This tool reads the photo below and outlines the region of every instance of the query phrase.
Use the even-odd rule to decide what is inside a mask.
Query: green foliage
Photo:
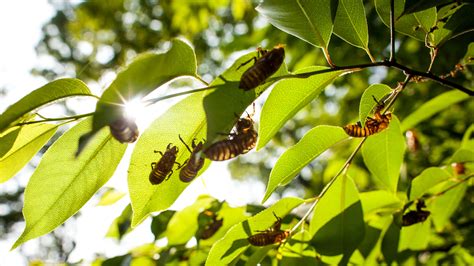
[[[265,146],[284,125],[290,119],[300,110],[310,102],[319,96],[327,85],[333,82],[336,78],[344,73],[343,71],[333,71],[335,72],[326,73],[302,79],[288,79],[278,82],[272,90],[263,107],[260,120],[259,137],[256,149],[260,149]],[[328,69],[323,67],[311,67],[294,72],[298,74],[322,70]]]
[[[109,87],[105,90],[97,104],[93,122],[93,131],[97,131],[104,126],[114,121],[122,115],[124,105],[131,100],[137,97],[140,98],[145,96],[160,86],[180,76],[196,76],[196,59],[193,49],[183,41],[176,39],[172,41],[171,46],[166,52],[160,53],[148,53],[142,54],[138,57],[128,66],[118,74],[116,78]]]
[[[340,0],[338,6],[334,26],[334,33],[341,38],[352,45],[363,49],[370,55],[368,44],[369,40],[368,27],[363,2],[362,0]]]
[[[391,39],[383,24],[390,26],[390,0],[377,0],[373,3],[357,0],[292,1],[264,0],[255,10],[283,33],[269,26],[261,26],[249,1],[105,1],[89,0],[56,15],[58,34],[49,28],[43,43],[60,62],[78,67],[90,62],[84,72],[85,79],[98,80],[102,73],[130,60],[98,100],[93,116],[67,131],[46,152],[26,187],[24,213],[27,227],[13,247],[53,230],[77,212],[113,174],[127,147],[118,143],[104,127],[123,117],[125,103],[147,96],[167,83],[180,79],[170,87],[195,86],[180,78],[192,77],[202,82],[203,86],[142,101],[143,106],[191,93],[158,117],[151,113],[145,114],[155,119],[141,134],[133,149],[128,169],[128,185],[130,202],[110,226],[107,236],[119,240],[154,212],[150,230],[155,240],[114,258],[100,258],[95,263],[103,265],[129,264],[134,265],[223,265],[287,265],[411,263],[453,264],[472,261],[474,246],[468,239],[474,232],[473,227],[465,225],[474,218],[471,210],[474,146],[470,96],[472,47],[465,33],[472,31],[472,3],[395,0],[395,30],[407,36]],[[187,143],[204,140],[206,147],[222,139],[238,140],[236,121],[243,116],[252,117],[256,99],[264,102],[259,123],[258,153],[239,157],[236,168],[250,176],[269,180],[262,202],[272,196],[283,197],[267,208],[261,205],[232,206],[227,202],[201,195],[194,203],[180,210],[169,210],[189,184],[179,181],[179,169],[175,165],[169,178],[157,185],[150,184],[151,165],[162,158],[158,153],[171,144],[178,147],[177,162],[183,164],[190,156],[179,136]],[[51,121],[75,121],[89,114],[56,119],[37,118],[32,112],[56,100],[75,95],[91,96],[88,88],[77,79],[60,79],[49,83],[12,105],[0,117],[0,182],[8,180],[26,164],[63,124],[54,125],[45,123]],[[274,44],[285,43],[286,62],[259,87],[246,91],[239,88],[242,73],[254,66],[252,59],[262,55],[258,51],[230,56],[232,62],[222,60],[231,53],[261,44],[270,49]],[[375,122],[365,123],[377,108],[377,100],[393,115],[387,128],[358,141],[350,141],[342,128],[347,121],[360,120],[362,126],[373,127]],[[247,238],[258,233],[268,236],[281,228],[290,235],[262,248],[251,245]],[[404,215],[415,210],[422,201],[430,213],[426,221],[403,227]],[[107,62],[97,63],[98,45],[112,47],[114,57]],[[104,193],[98,205],[111,205],[125,194],[109,190]],[[68,58],[49,45],[55,40],[69,47],[73,54]],[[92,54],[85,55],[75,47],[82,42],[95,44]],[[387,60],[376,62],[395,41],[400,44]],[[81,135],[83,152],[78,158],[73,158]],[[191,38],[194,47],[179,39],[177,34]],[[136,53],[167,46],[160,52]],[[198,175],[204,174],[209,164],[207,160]],[[372,62],[360,61],[366,52]],[[308,208],[295,209],[302,204],[313,204]],[[343,63],[344,67],[335,66],[332,59]],[[285,197],[294,193],[305,199]],[[314,52],[314,46],[322,48],[324,53]],[[213,233],[207,238],[202,235],[210,229]],[[447,87],[458,90],[439,92]],[[321,66],[325,59],[331,68]],[[256,73],[267,71],[264,65]],[[370,51],[380,51],[374,58]],[[458,42],[447,41],[459,36]],[[91,143],[84,148],[87,137]]]
[[[206,265],[229,264],[248,248],[250,244],[247,239],[251,234],[252,236],[256,230],[264,230],[270,227],[275,221],[274,213],[280,217],[284,217],[293,209],[303,203],[303,200],[296,198],[286,198],[279,201],[270,207],[252,217],[237,224],[230,228],[223,238],[216,242],[212,247],[206,261]]]
[[[352,178],[346,175],[342,175],[334,182],[323,197],[319,201],[315,209],[313,217],[310,223],[309,232],[313,237],[311,241],[317,251],[322,255],[329,256],[344,255],[343,260],[347,261],[364,238],[365,228],[362,207],[356,186]]]
[[[56,132],[58,127],[56,125],[48,124],[34,124],[30,125],[26,125],[18,127],[12,127],[0,134],[0,183],[8,180],[15,175],[18,171],[22,169]]]
[[[281,30],[297,37],[315,46],[323,48],[327,48],[329,44],[330,39],[333,29],[334,19],[337,7],[337,2],[328,0],[314,1],[296,1],[296,2],[281,0],[265,0],[255,9],[261,14],[267,18],[270,23]]]
[[[97,204],[97,206],[106,206],[111,205],[115,203],[126,195],[125,193],[114,189],[115,188],[108,188],[102,195],[100,200]]]
[[[412,200],[419,198],[430,189],[436,185],[452,177],[446,170],[436,167],[432,167],[426,169],[418,176],[413,179],[411,185],[409,197]]]
[[[321,125],[323,126],[318,126],[308,132],[295,146],[291,147],[284,153],[281,156],[276,163],[270,175],[266,193],[262,201],[265,202],[274,190],[279,186],[283,186],[289,183],[301,169],[333,145],[347,138],[347,136],[343,129],[339,127]]]
[[[42,160],[29,182],[25,191],[25,201],[23,210],[26,226],[22,234],[13,246],[14,249],[21,244],[33,238],[46,234],[64,222],[78,211],[97,191],[111,177],[122,157],[126,146],[120,144],[109,135],[107,131],[101,131],[94,138],[85,152],[76,159],[74,155],[79,137],[90,129],[92,119],[87,119],[72,128],[58,139],[44,155]]]
[[[395,193],[397,190],[400,168],[402,164],[406,146],[400,127],[399,120],[394,116],[388,128],[380,133],[369,137],[362,148],[362,153],[366,166],[377,179],[381,183],[381,187]]]
[[[155,150],[163,152],[169,143],[177,146],[180,151],[186,151],[186,149],[179,139],[179,134],[189,144],[193,138],[200,140],[204,138],[206,134],[206,126],[205,113],[203,109],[202,102],[204,96],[204,92],[189,96],[172,107],[164,114],[152,122],[150,126],[141,136],[136,145],[132,155],[128,173],[128,179],[129,191],[133,212],[132,227],[134,227],[142,222],[150,213],[167,209],[190,183],[184,183],[179,180],[179,171],[174,171],[170,178],[159,185],[152,185],[149,181],[149,175],[151,171],[151,163],[157,161],[161,158],[159,154],[154,152]],[[176,162],[183,163],[190,154],[184,152],[179,152]]]
[[[407,13],[402,16],[402,14],[404,11],[404,0],[394,0],[394,4],[395,8],[394,15],[396,19],[395,23],[395,27],[396,31],[416,39],[423,42],[425,41],[425,36],[429,33],[431,29],[436,23],[436,9],[434,8],[427,9],[414,13]],[[390,9],[390,0],[376,0],[375,5],[377,12],[385,25],[390,26],[390,17],[389,13]]]
[[[390,87],[384,84],[372,84],[365,90],[361,97],[359,108],[359,120],[362,126],[364,126],[366,119],[372,111],[377,105],[377,101],[380,103],[386,95],[387,95],[392,91]]]
[[[460,102],[464,100],[469,99],[469,96],[464,93],[457,91],[450,91],[442,94],[426,102],[421,106],[419,107],[407,117],[403,121],[401,125],[402,131],[405,131],[415,126],[419,123],[429,118],[435,114],[451,106],[456,103]]]
[[[35,90],[5,110],[5,112],[0,115],[0,132],[1,132],[10,127],[16,122],[26,115],[40,107],[52,102],[69,97],[78,96],[93,96],[87,86],[82,81],[75,79],[60,79],[55,81],[54,81],[47,84],[42,87]]]

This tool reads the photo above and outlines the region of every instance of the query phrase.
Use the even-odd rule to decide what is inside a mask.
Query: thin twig
[[[303,217],[300,220],[291,230],[291,234],[293,234],[295,230],[297,230],[299,226],[304,223],[319,201],[325,194],[331,186],[336,180],[349,166],[357,153],[361,148],[367,137],[366,137],[362,139],[362,140],[340,170],[339,171],[325,186],[318,196],[317,196],[315,200]]]
[[[81,118],[93,115],[96,112],[90,112],[92,113],[88,113],[74,116],[67,117],[53,118],[46,118],[42,120],[31,121],[19,123],[14,126],[20,126],[24,125],[40,123],[47,122],[55,121],[72,120],[77,120]]]
[[[394,90],[394,92],[393,96],[390,97],[390,102],[387,104],[383,113],[384,113],[389,109],[390,109],[395,102],[399,95],[405,88],[413,76],[408,74],[402,84]]]
[[[390,0],[390,56],[389,61],[391,62],[395,62],[394,53],[395,55],[395,28],[394,9],[394,0]]]
[[[459,185],[467,181],[471,178],[474,177],[474,174],[471,174],[457,183],[440,192],[437,193],[429,197],[428,200],[433,199],[435,198],[443,195],[449,191],[453,189]]]

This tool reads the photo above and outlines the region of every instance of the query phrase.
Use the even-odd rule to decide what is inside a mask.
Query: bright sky
[[[0,112],[4,111],[8,106],[35,89],[45,84],[45,80],[40,77],[34,77],[29,73],[33,67],[41,63],[33,49],[41,37],[41,27],[55,12],[46,0],[30,0],[28,1],[0,1],[0,35],[3,39],[0,43],[0,88],[6,88],[8,92],[6,97],[0,98]],[[91,261],[96,253],[103,253],[107,256],[122,255],[130,249],[146,242],[152,241],[152,236],[149,230],[150,219],[146,221],[123,239],[119,246],[116,241],[104,237],[110,224],[121,212],[128,202],[128,195],[124,199],[109,207],[96,207],[97,200],[92,200],[81,210],[82,214],[75,224],[66,222],[66,230],[77,240],[77,245],[70,258],[70,262],[76,262],[83,259],[87,262]],[[247,203],[260,201],[265,189],[264,184],[252,182],[239,182],[231,180],[230,176],[227,170],[227,163],[214,163],[202,177],[192,183],[172,208],[177,209],[192,204],[199,194],[210,194],[220,200],[225,200],[236,207]],[[23,229],[23,223],[10,236],[7,240],[0,241],[0,265],[19,265],[28,263],[17,250],[10,252],[10,248]],[[127,192],[126,176],[129,160],[123,160],[116,173],[106,185]],[[19,183],[26,184],[32,172],[31,167],[25,167],[16,177],[0,185],[0,193],[11,189]],[[26,254],[33,254],[39,245],[46,244],[36,240],[31,240],[21,247]],[[132,150],[130,146],[126,156],[130,156]]]

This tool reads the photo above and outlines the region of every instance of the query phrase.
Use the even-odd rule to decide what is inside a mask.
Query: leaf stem
[[[321,49],[323,49],[323,53],[328,63],[332,68],[336,67],[337,66],[333,63],[328,50],[325,46],[324,48]]]
[[[389,61],[391,62],[395,62],[394,54],[395,52],[395,28],[394,9],[394,0],[390,0],[390,56]]]
[[[449,191],[453,189],[459,185],[467,181],[471,178],[474,177],[474,174],[471,174],[457,183],[449,187],[442,191],[430,196],[428,199],[429,200],[431,200],[435,198],[443,195]]]
[[[96,112],[90,112],[92,113],[88,113],[74,116],[55,118],[44,118],[43,120],[39,120],[24,122],[16,124],[15,126],[20,126],[24,125],[40,123],[52,121],[58,121],[69,120],[73,120],[71,121],[77,120],[81,118],[93,115]]]
[[[332,185],[342,173],[346,171],[357,153],[361,148],[367,137],[366,137],[362,139],[362,140],[353,152],[349,157],[337,174],[333,177],[331,179],[325,186],[323,189],[315,199],[315,200],[303,217],[300,220],[291,230],[291,234],[293,234],[295,230],[297,230],[299,226],[301,226],[306,220],[316,206],[319,201],[325,194]]]

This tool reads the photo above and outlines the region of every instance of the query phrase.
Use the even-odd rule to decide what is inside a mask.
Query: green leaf
[[[133,211],[132,228],[141,223],[150,213],[164,210],[171,206],[181,193],[191,183],[185,183],[179,180],[179,170],[175,170],[169,179],[158,185],[152,185],[149,180],[149,175],[151,171],[151,163],[159,160],[161,156],[153,151],[164,151],[169,142],[178,147],[179,151],[176,161],[182,163],[189,157],[189,153],[183,144],[179,139],[179,134],[187,143],[191,143],[193,139],[202,140],[206,134],[206,124],[205,115],[202,103],[205,92],[193,94],[174,105],[154,121],[138,140],[132,155],[128,173],[128,180],[129,192]],[[210,161],[206,160],[205,166],[199,171],[198,176],[205,170]]]
[[[365,227],[362,208],[357,189],[352,179],[346,175],[342,175],[335,181],[319,201],[315,208],[311,222],[310,221],[309,231],[313,238],[311,242],[319,254],[329,256],[333,256],[341,254],[348,258],[363,240],[365,232]]]
[[[272,84],[272,82],[267,82],[254,89],[248,91],[244,91],[238,88],[241,77],[247,68],[242,68],[238,69],[242,64],[253,57],[257,56],[257,52],[252,52],[241,57],[236,60],[233,65],[212,82],[210,86],[217,86],[217,88],[209,92],[204,99],[203,105],[206,113],[207,127],[207,145],[214,142],[217,138],[222,138],[222,133],[230,132],[237,120],[239,115],[243,113],[248,106]],[[282,64],[278,71],[271,77],[273,78],[288,74],[286,64]],[[225,82],[221,77],[224,77]]]
[[[431,219],[426,220],[426,221],[409,226],[402,227],[400,234],[400,238],[398,250],[400,252],[408,249],[411,250],[425,250],[428,246],[431,230],[430,231],[431,223]]]
[[[474,65],[474,42],[471,42],[468,47],[466,54],[463,59],[463,63],[466,65]]]
[[[387,85],[383,84],[372,84],[365,90],[361,98],[359,108],[359,120],[364,127],[366,119],[377,104],[373,97],[380,102],[383,98],[393,90]]]
[[[73,215],[93,196],[95,192],[107,182],[114,172],[124,153],[126,146],[114,140],[107,130],[100,131],[90,143],[90,148],[77,158],[74,156],[79,137],[91,129],[91,119],[86,119],[65,133],[48,149],[30,180],[25,190],[25,198],[23,212],[26,223],[25,230],[13,246],[15,248],[26,241],[48,233],[64,222]]]
[[[474,160],[474,151],[469,149],[461,148],[456,151],[450,160],[450,163],[456,163],[469,162],[473,162]]]
[[[250,236],[254,234],[259,230],[264,230],[270,227],[275,221],[274,213],[279,217],[283,218],[295,208],[304,202],[303,200],[296,198],[284,198],[273,205],[252,217],[231,227],[227,232],[224,237],[215,243],[212,247],[207,258],[206,265],[227,265],[244,252],[250,245],[247,239]]]
[[[438,28],[432,33],[434,34],[433,39],[434,45],[438,47],[442,45],[447,41],[461,35],[474,31],[474,18],[472,15],[474,12],[474,4],[464,4],[459,7],[446,12],[449,13],[442,17],[449,17],[446,23],[441,22],[437,24]],[[441,9],[439,13],[438,11],[438,16],[444,12]],[[454,14],[450,15],[452,11]],[[439,16],[438,19],[442,19]]]
[[[323,91],[325,87],[333,82],[336,78],[344,73],[344,71],[336,71],[332,72],[319,74],[303,79],[286,79],[281,81],[274,86],[262,109],[259,128],[259,137],[257,145],[257,151],[266,145],[284,124],[296,114],[301,109],[318,96]],[[310,67],[298,71],[295,73],[305,73],[315,71],[329,69],[324,67]]]
[[[403,0],[395,0],[394,4],[395,10],[394,14],[396,19],[395,24],[395,30],[403,34],[414,38],[420,41],[424,42],[426,35],[430,30],[436,23],[436,8],[432,8],[428,9],[422,11],[401,16],[405,5]],[[375,0],[375,4],[376,10],[385,25],[389,28],[390,22],[390,0]]]
[[[100,200],[97,204],[97,206],[106,206],[114,204],[126,195],[126,193],[119,191],[113,188],[108,188],[102,195]]]
[[[211,238],[204,240],[200,239],[200,246],[212,246],[215,242],[223,237],[231,227],[238,223],[239,223],[248,218],[248,215],[246,215],[246,207],[237,207],[233,208],[229,206],[225,201],[218,213],[218,217],[223,220],[223,224],[215,234]]]
[[[410,189],[409,198],[410,200],[414,200],[420,197],[433,187],[438,184],[452,177],[446,170],[436,167],[431,167],[426,169],[419,175],[412,180]]]
[[[120,240],[124,235],[128,233],[132,230],[130,226],[131,224],[132,211],[131,206],[129,203],[124,209],[120,215],[115,219],[114,220],[110,226],[107,233],[106,232],[106,237],[112,238]]]
[[[0,134],[0,183],[7,181],[26,165],[33,157],[47,142],[55,133],[58,127],[57,125],[47,124],[33,124],[29,125],[25,125],[20,127],[14,127],[9,129],[3,133]]]
[[[8,128],[25,115],[44,105],[48,104],[67,97],[80,96],[93,96],[87,86],[81,80],[70,78],[66,78],[64,79],[59,79],[51,82],[35,90],[7,108],[4,113],[0,115],[0,132],[1,132]]]
[[[350,44],[354,46],[359,47],[365,50],[368,50],[368,44],[369,38],[367,21],[363,1],[361,0],[339,0],[334,26],[334,33],[341,38]]]
[[[405,139],[400,129],[400,125],[397,117],[393,115],[393,117],[388,128],[381,132],[368,137],[362,148],[362,153],[365,164],[372,174],[382,183],[384,188],[393,193],[396,192],[398,183],[399,173],[403,160],[404,153],[406,148]]]
[[[136,226],[152,212],[164,210],[169,207],[189,184],[181,182],[178,177],[180,171],[175,171],[169,180],[156,186],[151,185],[148,179],[152,162],[156,162],[160,157],[154,153],[154,150],[163,150],[170,142],[177,146],[180,151],[176,161],[181,163],[188,159],[189,155],[184,146],[178,139],[179,134],[189,144],[193,138],[200,140],[205,138],[207,145],[212,142],[224,132],[230,132],[237,119],[236,114],[241,114],[250,103],[254,101],[257,96],[270,86],[270,81],[252,90],[246,92],[238,88],[239,81],[244,69],[236,70],[241,64],[256,55],[256,51],[238,58],[235,63],[210,85],[218,87],[208,92],[195,93],[172,107],[152,123],[139,139],[132,155],[128,178],[131,201],[134,214],[132,226]],[[274,76],[287,74],[286,67],[284,63]],[[207,162],[199,174],[205,170],[209,162]]]
[[[335,144],[343,140],[347,139],[347,135],[341,127],[322,125],[314,128],[307,132],[299,142],[283,153],[277,161],[270,174],[266,192],[262,201],[265,202],[274,190],[279,186],[283,186],[289,183],[297,174],[301,169],[325,151]]]
[[[381,210],[385,211],[390,210],[396,210],[403,206],[403,205],[399,198],[393,194],[387,191],[383,190],[376,190],[374,191],[360,193],[360,198],[365,216],[369,215],[375,212],[381,211]]]
[[[175,38],[171,43],[171,47],[167,51],[158,53],[154,52],[145,53],[140,55],[136,58],[124,69],[120,72],[112,83],[104,92],[96,106],[96,112],[93,119],[93,133],[121,116],[123,105],[134,98],[142,98],[163,84],[181,76],[196,76],[196,58],[193,49],[185,42]]]
[[[441,231],[446,226],[449,221],[449,219],[458,207],[466,191],[467,187],[466,181],[454,187],[459,181],[453,181],[449,180],[444,183],[435,189],[429,192],[438,193],[446,190],[451,187],[453,188],[449,190],[440,196],[435,197],[431,203],[427,203],[427,207],[431,212],[431,216],[434,224],[437,231]]]
[[[169,222],[176,212],[177,211],[167,210],[163,212],[162,212],[156,216],[153,217],[151,224],[151,230],[153,234],[155,237],[155,241],[163,237],[164,237],[164,233],[166,233],[167,225],[168,227]]]
[[[337,1],[325,0],[320,0],[316,1],[310,0],[298,0],[294,1],[278,0],[265,0],[257,6],[256,10],[268,20],[274,26],[287,33],[295,36],[315,46],[323,48],[327,48],[329,43],[333,28],[333,24],[337,8]]]
[[[169,222],[167,227],[166,234],[165,234],[168,240],[168,245],[172,246],[175,245],[186,244],[194,235],[198,228],[198,217],[199,213],[203,211],[211,204],[214,199],[208,196],[201,196],[191,205],[175,213]]]
[[[425,10],[434,7],[454,2],[451,0],[439,0],[435,1],[431,0],[406,0],[405,3],[405,7],[402,15],[409,14]]]
[[[392,265],[392,262],[396,260],[397,259],[400,236],[401,229],[399,225],[398,225],[393,221],[388,228],[385,233],[382,240],[381,249],[383,255],[385,259],[385,261],[388,265]]]
[[[427,119],[433,115],[447,108],[452,105],[470,98],[468,94],[455,90],[453,90],[439,95],[425,103],[413,112],[403,120],[401,127],[403,132],[414,127],[421,122]]]

